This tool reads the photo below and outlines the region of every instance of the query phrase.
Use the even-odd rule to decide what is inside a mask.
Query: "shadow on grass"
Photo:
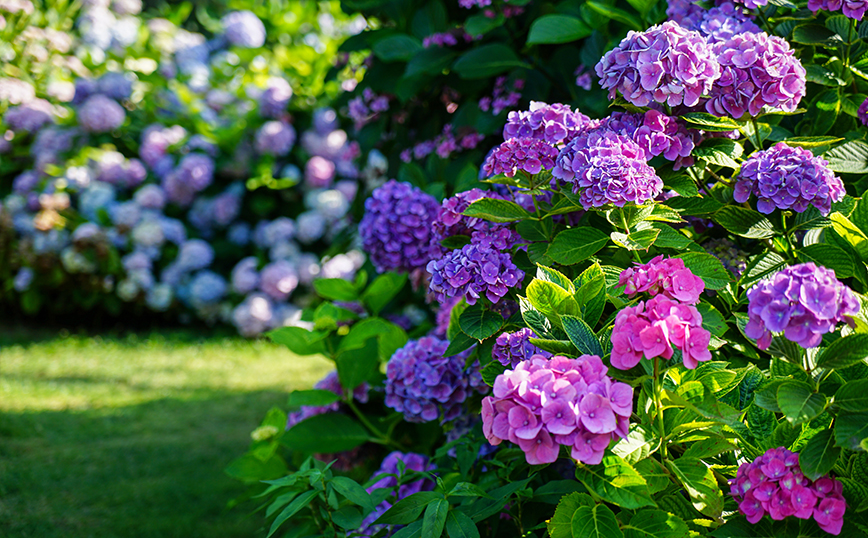
[[[243,487],[222,473],[222,469],[245,450],[250,440],[249,434],[262,418],[264,409],[285,403],[285,393],[274,391],[238,393],[214,391],[207,395],[198,392],[193,398],[156,400],[139,405],[81,411],[47,411],[0,414],[0,537],[81,538],[253,537],[262,534],[262,517],[250,517],[247,509],[226,510],[226,502],[243,491]]]

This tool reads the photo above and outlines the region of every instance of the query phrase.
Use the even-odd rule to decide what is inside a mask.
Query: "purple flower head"
[[[123,74],[115,72],[109,72],[100,77],[97,83],[97,91],[102,94],[114,100],[121,101],[129,98],[132,93],[132,81]],[[78,88],[76,88],[76,98],[78,95]]]
[[[862,103],[859,108],[857,113],[859,121],[864,125],[868,126],[868,97]]]
[[[490,222],[479,218],[461,215],[472,203],[485,198],[504,200],[508,198],[499,194],[474,188],[468,191],[461,192],[443,201],[433,222],[433,245],[439,244],[443,239],[456,235],[465,235],[469,236],[476,231],[484,231],[505,227],[504,225]]]
[[[78,117],[79,123],[84,130],[93,133],[103,133],[115,130],[123,124],[126,118],[124,109],[115,101],[103,95],[98,94],[90,97],[82,104],[78,111]]]
[[[285,112],[293,93],[291,86],[285,79],[276,77],[269,80],[267,88],[263,92],[259,99],[260,113],[263,117],[274,118],[278,118]]]
[[[530,174],[538,174],[541,170],[552,168],[559,152],[554,146],[543,140],[530,138],[510,138],[503,142],[490,153],[483,166],[483,170],[488,177],[501,174],[511,177],[515,176],[517,170],[522,170]]]
[[[754,153],[742,166],[735,187],[734,197],[737,202],[745,203],[752,193],[758,197],[757,208],[761,213],[770,214],[775,208],[792,210],[802,213],[812,204],[825,216],[831,211],[831,204],[842,200],[846,193],[843,183],[828,167],[828,162],[821,157],[816,157],[808,150],[796,147],[791,147],[782,142],[769,149]]]
[[[462,411],[464,401],[475,391],[482,393],[488,389],[481,376],[478,362],[465,369],[465,364],[469,350],[450,357],[443,356],[450,342],[431,336],[427,336],[410,342],[393,354],[386,367],[385,402],[387,406],[403,414],[407,422],[426,422],[440,419],[441,423],[455,419]]]
[[[581,192],[580,201],[585,209],[613,204],[621,208],[628,202],[642,204],[653,199],[661,193],[663,185],[661,180],[647,163],[645,157],[645,151],[631,139],[607,129],[601,129],[582,133],[566,145],[559,154],[552,175],[570,185],[574,193]]]
[[[186,131],[181,126],[165,127],[159,124],[155,124],[148,127],[143,131],[139,154],[140,158],[151,168],[157,167],[166,156],[166,152],[170,147],[180,143],[186,135]]]
[[[669,19],[690,30],[696,30],[698,25],[707,11],[693,0],[669,0],[666,14]]]
[[[587,355],[574,359],[557,356],[549,358],[542,355],[535,355],[497,376],[492,395],[484,398],[482,407],[483,432],[491,445],[497,445],[506,440],[518,445],[526,454],[526,460],[531,464],[553,463],[557,458],[560,444],[571,447],[572,457],[586,464],[598,464],[611,439],[626,437],[632,406],[632,388],[628,385],[612,381],[606,374],[608,370],[599,357]]]
[[[630,31],[625,39],[614,49],[606,53],[596,66],[596,72],[603,88],[609,90],[609,98],[613,99],[618,91],[629,103],[643,107],[654,102],[673,106],[682,104],[689,107],[695,106],[703,95],[707,94],[720,74],[720,67],[710,46],[701,34],[685,29],[675,22],[669,21],[650,28],[644,32]]]
[[[694,133],[690,131],[674,117],[668,116],[655,110],[650,110],[642,114],[634,114],[619,112],[614,112],[608,117],[598,122],[598,128],[607,129],[624,136],[636,142],[645,152],[646,161],[662,154],[667,160],[676,162],[676,170],[684,165],[688,166],[692,164],[693,160],[690,156],[695,146]]]
[[[10,107],[2,117],[2,121],[10,128],[15,131],[20,131],[30,133],[34,133],[46,125],[54,122],[54,108],[49,102],[42,99],[34,99],[24,104]],[[119,106],[115,102],[115,106]]]
[[[751,15],[735,4],[730,2],[723,2],[703,13],[702,19],[699,23],[698,27],[689,29],[698,31],[708,38],[709,44],[727,40],[737,35],[747,33],[760,33],[761,29],[755,24]]]
[[[285,301],[298,285],[299,279],[295,266],[286,260],[278,260],[267,265],[263,268],[260,274],[260,290],[276,301]]]
[[[223,17],[222,22],[225,35],[228,41],[233,45],[244,48],[258,48],[264,45],[266,37],[266,33],[265,28],[262,22],[255,14],[250,11],[245,10],[232,12]]]
[[[412,453],[404,453],[396,451],[386,456],[381,465],[379,470],[373,474],[371,478],[382,477],[367,488],[367,492],[373,494],[377,489],[386,488],[395,490],[394,502],[397,502],[415,493],[432,490],[436,484],[431,480],[423,478],[411,481],[407,479],[410,472],[420,472],[433,471],[434,467],[424,455]],[[353,533],[361,538],[369,538],[379,533],[386,526],[372,524],[393,505],[389,500],[382,502],[364,519],[360,528]]]
[[[756,340],[759,349],[767,349],[771,342],[773,332],[782,332],[785,338],[805,348],[817,347],[821,343],[823,334],[833,331],[838,324],[859,312],[860,302],[849,288],[836,279],[834,271],[810,262],[791,266],[758,283],[747,292],[749,320],[745,330],[747,336]]]
[[[695,304],[699,302],[700,295],[704,291],[705,285],[702,279],[694,275],[685,265],[683,260],[679,258],[664,258],[661,254],[645,264],[638,264],[634,267],[623,270],[619,277],[619,285],[625,286],[624,293],[631,297],[638,293],[647,292],[653,297],[659,294],[685,304]]]
[[[192,239],[182,243],[179,248],[178,255],[175,262],[180,269],[184,271],[192,271],[202,269],[209,266],[213,260],[214,256],[213,248],[206,242],[200,239]]]
[[[238,330],[241,335],[249,337],[258,335],[274,326],[274,306],[271,300],[261,294],[250,294],[232,311],[232,322]]]
[[[364,248],[378,272],[392,271],[409,272],[424,267],[429,261],[433,222],[438,210],[438,204],[432,196],[407,183],[391,180],[374,190],[371,196],[365,203],[365,214],[359,225],[359,233],[362,239]]]
[[[256,134],[255,146],[258,152],[264,154],[278,156],[284,156],[288,154],[295,143],[296,135],[294,128],[288,123],[281,121],[269,121],[262,125]]]
[[[529,328],[523,328],[519,330],[511,333],[505,332],[498,336],[492,350],[492,357],[497,360],[502,364],[510,368],[515,368],[520,362],[531,359],[535,354],[546,358],[552,357],[550,353],[540,349],[529,342],[529,339],[536,337],[535,333]]]
[[[189,289],[191,304],[195,307],[203,307],[208,305],[212,305],[220,301],[225,295],[227,291],[227,284],[223,277],[212,271],[205,270],[197,273],[191,280]]]
[[[868,4],[861,0],[809,0],[807,7],[815,13],[820,10],[829,11],[836,11],[841,10],[845,16],[858,20],[862,19],[867,8]]]
[[[497,303],[506,295],[510,288],[520,285],[524,277],[524,272],[516,267],[508,253],[502,251],[512,247],[519,239],[515,233],[508,229],[502,228],[486,232],[474,232],[470,243],[459,249],[451,251],[441,258],[427,263],[427,271],[432,275],[429,286],[439,302],[444,302],[449,298],[463,297],[471,306],[481,297],[486,297],[493,303]]]
[[[231,273],[231,280],[232,290],[237,293],[242,295],[246,295],[258,288],[259,284],[258,262],[257,258],[250,256],[242,259],[236,264]]]
[[[792,112],[797,109],[800,101],[806,94],[806,71],[785,39],[761,32],[738,34],[713,46],[721,67],[721,75],[709,93],[710,98],[704,105],[709,113],[719,116],[729,116],[737,119],[746,114],[754,117],[760,114],[764,107]]]
[[[508,114],[507,123],[504,127],[503,135],[505,140],[513,138],[530,138],[544,141],[551,145],[568,142],[589,125],[590,119],[578,111],[572,111],[568,105],[558,103],[550,105],[543,102],[531,101],[529,111],[513,111]]]
[[[325,406],[301,406],[298,411],[289,412],[286,428],[287,430],[303,420],[314,416],[330,412],[335,412],[340,410],[341,406],[339,402],[335,402]],[[340,383],[337,371],[332,371],[314,385],[314,389],[330,391],[337,395],[342,396],[344,391]],[[367,403],[368,399],[368,393],[370,389],[368,383],[364,382],[353,390],[353,399],[361,403]]]
[[[830,477],[826,477],[813,481],[804,476],[800,467],[799,454],[780,447],[767,451],[752,462],[740,464],[735,478],[730,481],[730,493],[737,502],[739,510],[753,524],[759,522],[766,513],[774,520],[781,520],[791,516],[801,519],[814,519],[821,529],[836,536],[841,532],[846,504],[843,496],[841,483]]]
[[[732,272],[736,277],[740,277],[747,268],[748,254],[739,249],[733,242],[726,238],[720,239],[712,239],[702,244],[702,246],[707,252],[720,260],[726,269]]]
[[[27,194],[36,190],[42,178],[38,172],[34,170],[26,170],[20,174],[13,180],[12,187],[12,191],[17,194]]]
[[[330,186],[335,178],[336,166],[332,161],[320,156],[314,156],[306,162],[304,174],[305,184],[311,188],[326,188]]]

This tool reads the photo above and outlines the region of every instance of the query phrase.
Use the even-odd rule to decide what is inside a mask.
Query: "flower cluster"
[[[697,31],[707,38],[709,44],[727,40],[736,35],[746,33],[761,32],[760,28],[754,23],[752,16],[741,7],[730,1],[718,1],[714,7],[706,10],[691,2],[690,7],[680,13],[676,13],[671,2],[667,14],[686,29]]]
[[[859,120],[863,125],[868,126],[868,98],[866,98],[860,105],[858,109],[857,114]]]
[[[335,402],[325,406],[302,406],[296,411],[289,413],[286,428],[289,429],[300,422],[313,416],[338,411],[340,408],[340,402]],[[332,371],[314,385],[314,389],[331,391],[337,395],[342,396],[344,392],[339,380],[337,371]],[[363,383],[353,390],[353,398],[360,403],[367,403],[368,399],[369,386],[367,383]]]
[[[749,320],[745,328],[745,334],[750,338],[756,339],[759,349],[767,349],[772,341],[772,333],[783,333],[784,337],[806,348],[816,347],[821,343],[823,334],[833,331],[837,324],[858,313],[861,305],[853,292],[836,278],[834,271],[809,262],[791,266],[758,283],[747,291]]]
[[[513,81],[512,90],[507,91],[507,77],[498,77],[495,81],[495,86],[492,96],[488,96],[484,97],[479,100],[479,106],[480,110],[497,115],[502,111],[517,105],[522,96],[521,91],[524,87],[525,80],[521,79],[517,79]]]
[[[733,273],[736,277],[740,277],[747,268],[748,254],[741,250],[730,240],[726,238],[708,240],[701,246],[710,254],[719,259],[726,269]]]
[[[403,150],[400,155],[400,159],[404,162],[423,159],[434,152],[442,159],[447,159],[454,153],[475,149],[485,136],[470,128],[462,128],[457,134],[451,124],[446,124],[440,135],[432,139],[423,141],[416,144],[411,148]]]
[[[462,297],[472,306],[480,297],[484,296],[494,303],[500,301],[512,287],[519,285],[524,278],[524,272],[516,267],[509,254],[503,251],[512,247],[519,239],[515,233],[508,229],[502,228],[487,232],[474,232],[470,243],[459,249],[451,251],[439,259],[428,262],[427,271],[431,274],[430,289],[441,303],[451,298]]]
[[[365,214],[359,225],[359,232],[365,249],[378,271],[383,272],[387,271],[410,272],[425,266],[430,260],[429,250],[432,234],[430,223],[434,220],[438,210],[438,204],[432,196],[407,183],[391,180],[375,190],[365,204]]]
[[[831,211],[831,204],[842,200],[846,193],[843,183],[828,167],[828,163],[821,157],[816,157],[809,151],[802,148],[789,146],[782,142],[766,150],[754,153],[742,166],[735,186],[734,199],[740,203],[746,202],[752,193],[758,197],[757,209],[764,214],[772,213],[775,208],[793,210],[800,213],[812,205],[825,215]]]
[[[846,507],[842,483],[828,476],[812,481],[803,474],[799,464],[799,454],[780,447],[770,449],[753,461],[739,465],[735,479],[730,480],[731,494],[738,503],[739,512],[754,524],[767,514],[774,520],[780,520],[792,516],[801,519],[813,519],[822,530],[834,535],[840,534]]]
[[[533,356],[538,355],[547,358],[551,357],[551,353],[545,351],[530,343],[529,339],[538,337],[530,328],[523,328],[519,330],[511,333],[505,332],[497,337],[492,349],[492,358],[509,368],[515,368],[520,362],[531,359]]]
[[[461,192],[443,201],[432,224],[434,234],[432,240],[435,245],[444,239],[456,235],[465,235],[469,236],[478,231],[486,231],[504,227],[503,225],[495,223],[476,217],[469,217],[462,214],[473,202],[486,198],[502,200],[507,198],[499,194],[474,188],[468,191]]]
[[[591,121],[588,117],[578,111],[572,111],[570,106],[558,103],[549,105],[543,102],[531,101],[528,111],[513,111],[508,114],[507,121],[503,131],[503,136],[505,140],[513,138],[531,138],[544,141],[552,145],[566,143],[588,127]]]
[[[513,178],[518,170],[522,170],[530,174],[537,174],[543,169],[549,169],[553,167],[559,151],[546,141],[532,138],[511,138],[504,141],[491,152],[483,165],[483,172],[488,176],[502,174]]]
[[[463,403],[475,391],[482,393],[487,390],[478,369],[478,362],[465,369],[468,351],[445,358],[449,342],[432,336],[427,336],[409,342],[393,354],[386,367],[385,402],[387,406],[403,414],[407,422],[426,422],[440,419],[441,423],[454,419],[461,413]]]
[[[371,537],[378,534],[384,525],[373,525],[373,523],[395,503],[415,493],[433,490],[435,483],[431,480],[422,478],[414,481],[406,481],[407,475],[412,472],[420,473],[433,470],[433,466],[424,455],[413,453],[404,453],[396,451],[387,455],[382,462],[378,471],[374,473],[373,477],[383,476],[366,489],[368,493],[373,494],[376,490],[384,488],[396,489],[395,495],[388,500],[382,502],[363,521],[361,527],[352,535],[362,537]]]
[[[653,199],[661,193],[663,185],[662,181],[647,163],[645,152],[637,143],[625,136],[606,129],[599,129],[582,133],[567,144],[558,155],[552,175],[570,185],[574,193],[581,192],[580,201],[585,209],[613,204],[621,208],[628,202],[642,204]]]
[[[711,47],[699,32],[687,30],[672,20],[650,28],[644,32],[630,31],[617,47],[607,52],[596,66],[596,73],[603,88],[609,90],[610,100],[619,92],[629,102],[637,106],[647,106],[653,102],[671,105],[683,105],[691,107],[699,103],[700,98],[711,90],[714,82],[720,75],[720,67]]]
[[[710,97],[704,107],[713,115],[740,118],[745,114],[756,117],[766,107],[792,112],[797,109],[800,101],[806,94],[806,71],[785,39],[762,32],[737,34],[726,40],[717,42],[713,48],[721,68],[721,75],[709,93]]]
[[[690,131],[674,117],[668,116],[655,110],[649,110],[642,114],[633,114],[621,112],[614,112],[606,118],[598,122],[597,128],[604,128],[626,137],[636,142],[645,152],[647,160],[659,155],[663,155],[665,159],[676,163],[676,170],[685,165],[690,166],[694,161],[690,156],[695,146],[694,138],[696,131]]]
[[[868,4],[862,0],[808,0],[807,8],[815,13],[820,10],[827,11],[836,11],[841,10],[844,15],[857,21],[861,20],[868,9]]]
[[[349,102],[347,114],[354,121],[356,129],[359,129],[368,123],[374,120],[378,114],[388,111],[389,107],[389,97],[385,95],[378,95],[368,88],[366,88],[361,95],[356,97]]]
[[[665,258],[661,254],[645,264],[640,264],[622,271],[619,277],[619,286],[626,286],[624,291],[629,297],[639,293],[646,292],[653,297],[660,294],[671,299],[687,304],[697,304],[705,287],[703,280],[691,272],[681,258]]]
[[[702,316],[694,306],[681,304],[661,295],[631,307],[625,307],[617,313],[612,334],[612,344],[611,363],[615,368],[626,370],[636,366],[642,358],[652,359],[659,356],[665,359],[671,359],[676,348],[681,351],[684,366],[690,369],[696,369],[698,362],[710,360],[711,355],[708,349],[711,334],[702,327]]]
[[[518,445],[525,453],[527,462],[531,464],[552,463],[557,459],[560,445],[571,447],[571,456],[584,464],[599,464],[611,439],[627,437],[633,401],[633,391],[629,385],[613,381],[606,375],[608,370],[599,357],[587,355],[574,359],[558,356],[550,358],[536,355],[499,375],[494,382],[493,395],[483,399],[482,417],[484,435],[493,446],[507,440]]]

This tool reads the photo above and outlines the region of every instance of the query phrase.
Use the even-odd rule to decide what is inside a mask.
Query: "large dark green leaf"
[[[683,260],[687,268],[704,281],[706,288],[713,290],[718,290],[727,286],[732,280],[732,274],[723,265],[718,258],[706,253],[696,252],[690,252],[676,256]]]
[[[580,505],[573,515],[571,522],[572,534],[572,538],[616,538],[623,537],[623,534],[619,527],[618,522],[613,512],[606,506],[602,504],[595,504],[592,506]]]
[[[582,493],[572,493],[561,498],[553,515],[547,522],[548,531],[551,538],[573,538],[572,525],[573,516],[580,507],[591,507],[595,504],[592,498],[588,494]]]
[[[596,12],[608,18],[624,24],[630,27],[634,30],[639,31],[643,30],[644,26],[638,18],[628,12],[610,5],[594,1],[587,1],[586,5]]]
[[[585,22],[578,18],[565,15],[551,14],[542,16],[535,20],[531,26],[527,42],[528,45],[537,44],[556,44],[574,41],[590,35],[593,31]]]
[[[283,327],[271,331],[266,334],[273,342],[287,346],[294,353],[302,356],[326,353],[326,349],[323,341],[328,334],[316,331],[311,331],[298,327]]]
[[[456,510],[452,510],[448,514],[446,522],[446,531],[449,538],[480,538],[480,534],[478,528],[471,518],[462,512]]]
[[[834,404],[840,409],[851,412],[868,412],[868,379],[861,379],[850,381],[841,386],[834,395]]]
[[[353,390],[364,382],[370,380],[377,374],[380,361],[378,340],[370,337],[363,346],[338,352],[335,358],[339,379],[342,387],[347,390]]]
[[[434,75],[438,75],[451,64],[452,60],[456,57],[456,53],[448,48],[430,47],[415,54],[408,63],[405,73],[406,78],[422,74]]]
[[[694,507],[702,513],[713,518],[719,517],[723,508],[723,495],[711,469],[706,466],[701,460],[681,457],[676,460],[669,460],[669,468],[684,487],[689,496]]]
[[[777,405],[788,421],[794,425],[798,425],[812,420],[821,414],[825,408],[826,402],[826,397],[813,391],[810,385],[801,381],[789,380],[778,386],[777,393]]]
[[[572,265],[580,262],[590,257],[603,248],[608,241],[607,235],[593,227],[577,227],[560,232],[550,244],[546,254],[555,261],[563,265]]]
[[[313,282],[314,287],[316,291],[321,297],[332,300],[343,301],[355,301],[358,297],[358,292],[351,282],[341,279],[334,278],[332,279],[318,279]]]
[[[369,435],[363,427],[346,415],[341,413],[326,413],[307,418],[286,431],[280,441],[292,449],[308,453],[319,453],[330,454],[350,450],[369,440]]]
[[[530,216],[528,212],[516,203],[511,201],[488,198],[483,198],[472,203],[463,213],[463,215],[500,223],[512,222],[529,218]]]
[[[625,461],[616,455],[606,455],[601,463],[593,466],[580,464],[576,470],[576,476],[588,489],[607,501],[627,509],[634,509],[656,505],[648,490],[647,483],[637,471]]]
[[[645,509],[637,512],[623,528],[625,538],[683,538],[689,535],[689,529],[686,523],[678,517],[663,510]]]
[[[865,361],[868,357],[868,334],[852,334],[835,341],[819,355],[816,367],[843,369]]]
[[[561,318],[564,329],[570,340],[582,354],[590,355],[594,355],[602,357],[604,353],[599,340],[593,331],[581,318],[564,314]]]
[[[740,236],[753,239],[763,239],[772,237],[774,234],[774,228],[771,222],[763,215],[755,211],[739,206],[725,206],[715,212],[712,219],[728,231]]]
[[[811,261],[818,265],[824,266],[833,270],[838,278],[848,278],[854,275],[854,266],[853,261],[846,251],[836,246],[824,243],[816,243],[818,244],[809,245],[797,251],[799,256],[807,261]]]
[[[374,55],[385,62],[400,61],[408,61],[417,53],[421,52],[423,49],[421,42],[417,39],[411,36],[404,34],[395,34],[378,41],[371,47]]]
[[[841,448],[835,446],[835,439],[831,430],[823,430],[813,436],[808,442],[799,452],[799,465],[805,475],[812,480],[816,480],[827,474],[834,466],[841,452]]]
[[[497,43],[491,43],[471,50],[462,55],[453,65],[453,70],[463,79],[477,79],[486,78],[520,67],[529,67],[521,61],[512,49],[505,44]]]
[[[369,287],[365,291],[362,296],[362,301],[372,313],[377,314],[402,290],[408,278],[406,274],[386,273],[377,277]]]
[[[834,432],[836,444],[841,447],[851,450],[868,450],[868,413],[841,413],[835,420]]]
[[[459,318],[459,325],[462,331],[469,336],[480,341],[490,337],[499,331],[503,325],[504,320],[502,316],[485,308],[482,304],[478,303],[467,307],[461,314]]]
[[[445,527],[449,506],[449,502],[445,499],[437,499],[426,506],[423,521],[421,535],[422,538],[440,538]]]

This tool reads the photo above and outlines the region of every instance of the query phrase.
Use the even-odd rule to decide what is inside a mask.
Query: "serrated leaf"
[[[551,538],[573,538],[572,529],[572,518],[576,511],[583,506],[590,507],[595,504],[593,500],[588,494],[582,493],[572,493],[563,497],[558,504],[553,516],[547,522],[548,531]]]
[[[602,357],[604,354],[601,344],[592,329],[580,318],[573,316],[565,315],[561,317],[564,329],[570,340],[582,354],[591,355]]]
[[[841,447],[851,450],[857,450],[868,451],[868,413],[841,413],[835,420],[834,432],[836,444]]]
[[[852,334],[835,341],[827,348],[821,352],[817,359],[817,367],[843,369],[868,360],[868,334]]]
[[[834,438],[832,430],[823,430],[813,436],[803,448],[799,452],[799,465],[805,475],[811,480],[816,480],[829,473],[834,466],[841,452],[841,448],[834,446]]]
[[[701,278],[705,284],[706,288],[713,290],[718,290],[727,286],[733,279],[732,274],[722,264],[719,259],[710,254],[702,252],[690,252],[676,256],[684,261],[686,267],[695,275]]]
[[[788,380],[780,385],[777,390],[777,403],[779,408],[789,422],[795,426],[812,420],[821,414],[825,408],[826,402],[826,397],[813,391],[810,385],[804,382],[792,380]]]
[[[647,250],[653,245],[660,233],[660,229],[651,228],[646,229],[633,232],[628,235],[620,232],[613,232],[609,235],[613,242],[622,247],[632,251]]]
[[[823,157],[828,161],[830,170],[840,173],[848,173],[861,174],[868,173],[868,143],[861,140],[852,140],[834,148],[824,153]]]
[[[848,278],[854,275],[854,266],[853,261],[846,251],[833,245],[822,243],[816,243],[797,250],[799,257],[813,262],[818,265],[826,267],[833,270],[837,278]]]
[[[602,231],[589,227],[577,227],[560,232],[549,245],[546,253],[552,260],[563,265],[571,265],[579,263],[593,255],[605,246],[609,239]]]
[[[850,381],[839,387],[834,396],[834,404],[839,408],[845,411],[854,412],[868,412],[868,378]]]
[[[715,132],[725,132],[737,130],[741,127],[741,124],[730,118],[720,118],[707,113],[699,112],[692,112],[681,115],[680,117],[694,128],[698,128],[706,131]]]
[[[743,207],[735,206],[725,206],[713,214],[712,219],[728,231],[740,236],[753,239],[763,239],[772,237],[775,234],[773,224],[763,215],[755,211]]]
[[[689,496],[694,507],[703,514],[713,518],[719,517],[723,509],[723,494],[711,470],[700,460],[681,457],[676,460],[669,460],[669,468],[684,487]]]
[[[461,314],[459,318],[459,325],[462,331],[469,336],[476,339],[480,342],[492,336],[502,328],[504,321],[502,315],[491,311],[486,308],[481,304],[477,303],[478,304],[469,306]]]
[[[600,464],[591,466],[580,463],[576,470],[576,476],[587,488],[595,493],[604,500],[628,509],[635,509],[648,506],[657,506],[648,490],[646,481],[635,469],[618,456],[612,455],[606,455]]]
[[[689,529],[686,523],[678,517],[670,513],[660,510],[645,509],[637,512],[623,528],[625,538],[686,538],[689,534]]]
[[[607,507],[601,504],[595,504],[592,506],[580,506],[574,513],[571,521],[572,535],[573,538],[616,538],[623,537],[623,534],[619,527],[618,522],[613,512]]]

